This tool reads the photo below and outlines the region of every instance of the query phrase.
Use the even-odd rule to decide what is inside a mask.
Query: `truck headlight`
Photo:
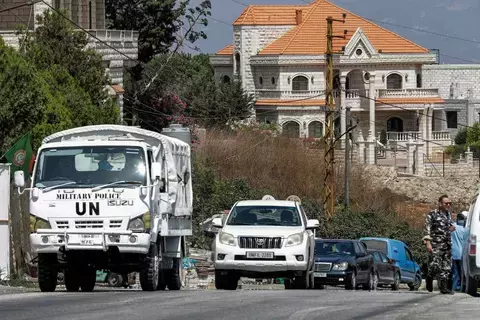
[[[51,229],[51,226],[49,222],[45,220],[32,215],[30,215],[30,231],[31,233],[35,233],[38,229]]]
[[[347,262],[341,262],[343,263],[335,264],[333,265],[332,270],[339,271],[343,271],[347,269],[349,265],[348,264]]]
[[[298,234],[293,234],[288,237],[286,242],[285,247],[294,246],[299,245],[303,243],[303,233],[296,233]]]
[[[142,215],[143,216],[137,217],[129,221],[128,230],[131,230],[135,232],[143,232],[150,228],[151,226],[151,221],[150,212],[147,212]]]
[[[220,243],[227,245],[234,246],[235,246],[235,239],[233,235],[228,233],[222,232],[220,232],[219,235],[219,239]]]

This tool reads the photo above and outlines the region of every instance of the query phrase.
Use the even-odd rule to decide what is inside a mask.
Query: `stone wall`
[[[0,13],[0,30],[16,30],[18,26],[27,26],[30,20],[30,29],[33,29],[33,22],[34,24],[32,6],[25,6],[17,9]],[[0,2],[0,9],[8,8],[24,4],[28,2],[27,0],[4,0]]]
[[[445,65],[426,65],[422,67],[423,87],[426,88],[438,88],[440,96],[445,99],[480,99],[480,82],[477,80],[480,79],[480,65],[469,65],[465,64],[461,65]]]

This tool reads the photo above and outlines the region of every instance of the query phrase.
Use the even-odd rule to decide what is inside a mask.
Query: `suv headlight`
[[[333,263],[332,270],[339,271],[343,271],[347,269],[349,265],[348,262],[343,262],[338,264],[334,264]]]
[[[233,235],[225,232],[220,232],[219,235],[219,239],[220,243],[227,245],[234,246],[235,246],[235,239]]]
[[[286,242],[285,247],[294,246],[299,245],[303,243],[303,233],[296,233],[298,234],[293,234],[288,237]]]
[[[135,232],[143,232],[151,228],[151,223],[150,212],[145,212],[142,216],[134,218],[135,219],[130,220],[128,226],[128,230],[131,230]]]
[[[32,215],[30,215],[30,231],[31,233],[35,233],[38,229],[51,229],[51,226],[49,222],[47,221]]]

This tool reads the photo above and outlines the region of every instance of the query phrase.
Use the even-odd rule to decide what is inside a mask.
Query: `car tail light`
[[[474,256],[472,255],[476,255],[476,236],[474,235],[470,235],[469,244],[469,255]]]

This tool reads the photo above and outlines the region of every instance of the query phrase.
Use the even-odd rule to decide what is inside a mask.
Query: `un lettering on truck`
[[[68,291],[90,291],[94,288],[96,270],[107,270],[123,275],[133,272],[139,272],[142,289],[151,291],[161,289],[179,290],[182,285],[180,279],[181,260],[185,254],[185,237],[192,234],[192,210],[191,160],[190,145],[172,136],[132,127],[112,125],[101,125],[76,128],[60,132],[45,138],[38,151],[31,186],[24,189],[23,172],[15,172],[15,180],[21,192],[29,191],[32,232],[30,236],[32,247],[38,255],[39,267],[39,284],[42,291],[54,291],[56,287],[56,274],[62,270],[65,274],[65,284]]]

